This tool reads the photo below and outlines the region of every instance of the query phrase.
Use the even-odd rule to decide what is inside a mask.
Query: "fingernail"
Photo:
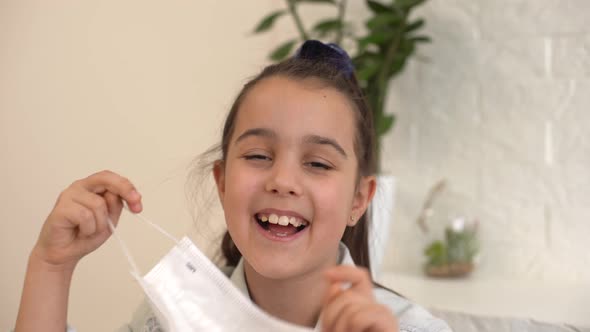
[[[137,213],[141,212],[142,208],[142,204],[141,203],[137,203],[133,205],[133,210],[136,214]]]

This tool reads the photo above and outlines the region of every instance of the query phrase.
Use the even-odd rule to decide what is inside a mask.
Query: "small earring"
[[[355,220],[355,218],[352,214],[350,217],[351,222],[354,222]]]

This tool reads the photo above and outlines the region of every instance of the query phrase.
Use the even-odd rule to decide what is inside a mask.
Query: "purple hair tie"
[[[349,76],[354,72],[354,67],[351,59],[345,51],[337,45],[333,43],[324,44],[323,42],[316,40],[306,40],[303,44],[297,51],[293,57],[312,60],[320,60],[330,62]]]

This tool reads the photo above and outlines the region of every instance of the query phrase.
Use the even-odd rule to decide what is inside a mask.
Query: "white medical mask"
[[[160,324],[165,331],[173,332],[180,331],[268,331],[309,332],[311,329],[295,325],[278,319],[261,310],[235,286],[192,242],[188,237],[184,237],[179,241],[155,224],[139,215],[135,215],[175,242],[176,244],[164,258],[160,260],[153,269],[142,278],[136,264],[122,240],[118,236],[111,222],[109,222],[112,233],[119,243],[132,268],[131,273],[143,289]]]

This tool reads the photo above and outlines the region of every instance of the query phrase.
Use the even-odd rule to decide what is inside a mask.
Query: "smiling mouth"
[[[269,232],[278,237],[286,237],[297,233],[305,229],[310,224],[307,221],[296,217],[288,216],[280,216],[276,214],[264,214],[260,213],[255,215],[255,218],[260,226],[265,230]]]

